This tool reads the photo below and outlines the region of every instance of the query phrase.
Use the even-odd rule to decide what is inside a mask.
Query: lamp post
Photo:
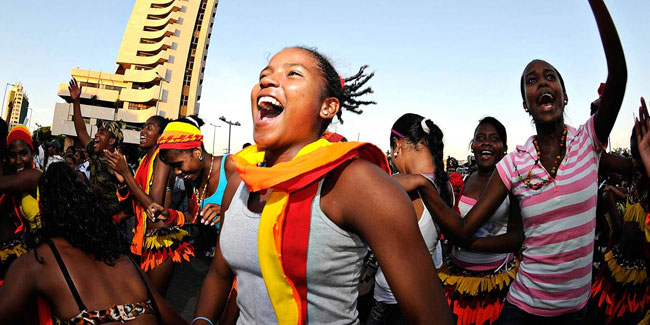
[[[156,104],[156,115],[159,115],[159,104],[162,91],[163,85],[162,81],[169,83],[169,82],[156,71],[155,70],[155,74],[161,78],[160,86],[159,91],[158,98]]]
[[[0,118],[4,119],[4,115],[5,103],[7,88],[10,84],[11,85],[10,83],[6,83],[4,92],[3,96],[3,100],[2,107],[0,109],[0,113],[2,113],[0,117]]]
[[[216,128],[221,126],[212,123],[208,123],[212,126],[213,126],[214,131],[213,132],[213,142],[212,151],[212,155],[215,155],[215,149],[214,149],[216,133]]]
[[[234,121],[229,121],[223,116],[219,118],[222,121],[228,124],[229,125],[229,129],[228,144],[227,154],[230,154],[230,150],[231,134],[231,128],[234,124],[234,126],[238,126],[242,125],[237,121],[233,122]]]

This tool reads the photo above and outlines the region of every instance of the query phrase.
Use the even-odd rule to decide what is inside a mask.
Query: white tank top
[[[466,269],[477,271],[483,271],[496,269],[512,257],[512,254],[506,253],[490,253],[461,248],[454,246],[452,252],[452,259],[455,264]],[[507,226],[510,209],[509,197],[506,197],[502,203],[488,221],[480,227],[474,235],[474,237],[493,237],[507,233]],[[476,200],[463,195],[460,199],[458,207],[463,219],[466,215],[476,203]]]
[[[428,250],[434,261],[435,267],[439,268],[442,262],[441,248],[439,241],[439,227],[434,223],[431,215],[425,207],[418,223],[420,231],[425,241]],[[374,297],[376,301],[378,301],[389,304],[395,304],[397,303],[382,271],[381,267],[379,267],[375,275],[375,282]]]

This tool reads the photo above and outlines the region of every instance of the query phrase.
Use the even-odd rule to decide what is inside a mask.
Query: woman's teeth
[[[270,107],[265,104],[270,104],[277,107],[282,108],[282,107],[278,100],[272,97],[268,96],[263,96],[258,99],[258,104],[261,108],[266,109],[273,109],[273,107]]]

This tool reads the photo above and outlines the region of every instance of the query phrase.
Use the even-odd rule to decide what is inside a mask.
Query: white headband
[[[426,134],[430,134],[430,130],[426,123],[426,121],[429,119],[423,119],[421,122],[421,126],[424,131]]]
[[[185,118],[190,121],[198,128],[199,128],[199,124],[198,121],[194,119],[194,118],[190,116],[186,116]]]

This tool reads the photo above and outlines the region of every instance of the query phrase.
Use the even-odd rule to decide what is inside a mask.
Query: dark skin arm
[[[616,204],[616,200],[614,194],[611,192],[607,191],[601,194],[608,213],[609,213],[612,226],[611,233],[612,231],[612,238],[614,242],[616,242],[621,232],[623,225],[623,218],[619,213]]]
[[[0,193],[18,193],[31,192],[36,190],[40,176],[41,176],[42,172],[38,170],[34,169],[28,169],[30,170],[25,170],[15,175],[0,176]]]
[[[73,78],[69,83],[69,89],[70,95],[73,102],[73,120],[76,132],[79,139],[85,148],[91,139],[88,133],[84,122],[81,113],[80,103],[80,99],[81,91],[82,87],[78,85],[77,81]]]
[[[506,233],[498,236],[477,238],[475,237],[471,239],[468,248],[485,252],[502,253],[516,252],[520,249],[524,239],[522,219],[519,205],[517,199],[510,194],[510,211]]]
[[[608,71],[608,75],[601,99],[599,108],[594,118],[594,123],[596,135],[601,143],[605,144],[613,127],[622,104],[626,87],[627,77],[627,69],[623,49],[613,21],[608,11],[606,6],[602,0],[590,0],[589,2],[598,27],[606,58]]]
[[[36,282],[39,275],[34,270],[36,261],[31,252],[25,256],[14,261],[7,272],[2,286],[0,286],[0,314],[0,324],[8,324],[17,323],[18,319],[22,317],[24,309],[29,300],[36,292]]]
[[[152,182],[149,195],[147,195],[137,182],[128,167],[126,162],[126,158],[118,151],[112,152],[105,150],[104,153],[110,166],[114,169],[116,173],[120,174],[124,179],[135,199],[144,207],[148,207],[155,202],[162,206],[165,198],[165,186],[168,181],[170,170],[169,166],[165,164],[157,157],[154,163],[154,170],[152,178]]]
[[[616,198],[623,200],[627,198],[627,194],[625,193],[620,189],[616,186],[609,185],[605,186],[604,191],[608,191],[612,193]]]
[[[234,275],[232,271],[226,263],[220,250],[219,238],[217,239],[215,255],[202,285],[199,296],[195,313],[195,317],[206,317],[214,321],[216,321],[223,310],[234,279]],[[238,174],[236,173],[229,178],[222,203],[222,209],[224,212],[224,224],[227,210],[235,193],[241,181]],[[197,323],[207,323],[204,321],[197,321]]]
[[[476,204],[463,219],[443,201],[433,186],[422,175],[396,175],[394,176],[400,183],[408,186],[417,188],[420,192],[423,202],[449,240],[456,244],[462,244],[468,242],[481,225],[485,223],[501,204],[509,192],[504,184],[495,169],[487,185]]]
[[[599,173],[606,173],[612,171],[619,173],[623,175],[630,175],[631,172],[635,170],[634,161],[633,159],[627,158],[614,154],[603,152],[600,159],[599,166]]]
[[[340,227],[357,233],[367,242],[377,258],[407,322],[415,324],[452,324],[453,320],[445,298],[431,258],[417,225],[417,217],[411,201],[402,188],[378,167],[364,160],[355,160],[339,167],[328,175],[322,190],[321,206],[325,214]]]

